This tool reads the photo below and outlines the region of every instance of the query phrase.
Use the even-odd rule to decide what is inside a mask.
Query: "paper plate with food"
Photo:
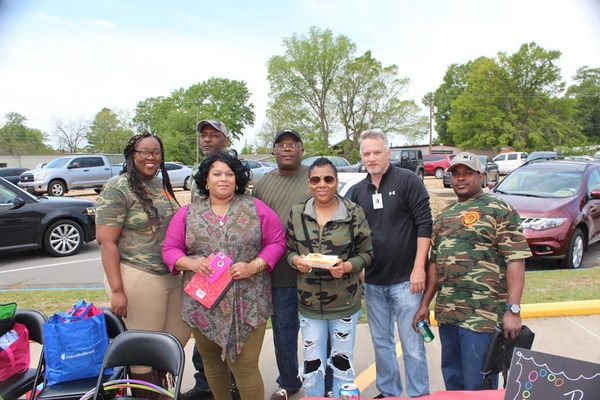
[[[306,259],[311,262],[311,267],[316,268],[323,268],[327,269],[332,267],[338,261],[338,256],[334,255],[323,255],[319,253],[310,253],[306,255]]]

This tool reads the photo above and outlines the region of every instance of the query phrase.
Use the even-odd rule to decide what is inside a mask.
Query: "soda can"
[[[418,322],[417,327],[425,342],[429,342],[433,341],[435,337],[429,326],[425,320],[422,320]]]
[[[343,384],[340,389],[339,395],[339,399],[342,400],[359,400],[360,398],[360,391],[358,387],[358,386],[353,383],[346,383],[348,384]]]

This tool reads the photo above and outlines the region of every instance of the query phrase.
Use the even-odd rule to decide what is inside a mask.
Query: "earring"
[[[236,192],[238,190],[238,186],[236,184],[235,189]]]
[[[209,188],[208,183],[205,187],[206,190],[209,191]]]

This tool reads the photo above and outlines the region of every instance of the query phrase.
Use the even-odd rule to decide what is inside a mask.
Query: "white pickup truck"
[[[70,190],[93,188],[98,194],[102,187],[112,176],[116,176],[121,172],[124,159],[122,155],[88,154],[90,155],[74,155],[64,156],[53,160],[40,169],[27,171],[20,176],[19,186],[31,193],[38,194],[46,193],[51,196],[62,196]]]

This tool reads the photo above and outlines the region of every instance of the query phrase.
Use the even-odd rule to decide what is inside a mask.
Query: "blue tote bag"
[[[52,315],[44,326],[44,354],[46,362],[46,377],[48,385],[98,376],[102,363],[104,355],[109,343],[104,314],[92,304],[81,300],[69,312],[62,312]],[[108,374],[112,374],[112,369],[104,371]]]

